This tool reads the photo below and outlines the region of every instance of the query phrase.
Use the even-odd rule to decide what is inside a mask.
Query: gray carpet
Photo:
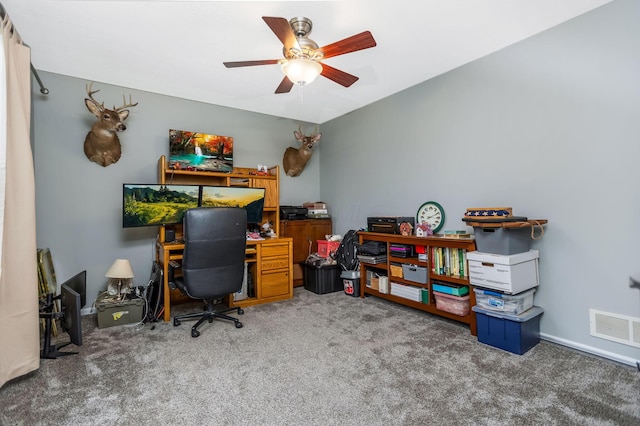
[[[480,343],[464,325],[372,297],[363,300],[338,293],[318,295],[296,287],[294,300],[246,308],[241,330],[223,321],[203,325],[200,338],[190,338],[190,321],[176,328],[169,323],[97,329],[94,316],[83,317],[84,341],[79,354],[42,362],[39,371],[6,384],[0,391],[0,425],[430,425],[640,425],[640,374],[635,369],[543,341],[521,357]]]

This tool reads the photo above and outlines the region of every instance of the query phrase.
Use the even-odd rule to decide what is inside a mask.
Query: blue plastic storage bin
[[[539,325],[540,317],[544,310],[538,306],[534,306],[530,309],[518,315],[511,315],[493,311],[474,306],[472,309],[476,314],[477,326],[477,337],[480,342],[517,354],[521,355],[525,353],[537,344],[540,340]]]

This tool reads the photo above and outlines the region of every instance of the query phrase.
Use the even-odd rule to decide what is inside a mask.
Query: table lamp
[[[130,263],[127,259],[117,259],[112,265],[107,272],[105,276],[113,280],[117,280],[117,300],[123,300],[122,286],[123,279],[129,280],[135,277],[134,276]],[[130,287],[130,282],[128,282],[126,287]],[[108,292],[111,294],[111,291]],[[128,289],[126,292],[128,293]]]

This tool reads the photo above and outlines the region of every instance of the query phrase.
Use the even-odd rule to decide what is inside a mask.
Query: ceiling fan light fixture
[[[282,71],[288,78],[292,82],[301,86],[308,84],[314,81],[317,76],[321,74],[322,70],[322,65],[318,62],[310,59],[302,58],[292,59],[285,61],[282,65]]]

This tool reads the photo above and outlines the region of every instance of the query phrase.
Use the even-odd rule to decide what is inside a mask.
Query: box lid
[[[478,306],[473,306],[472,309],[474,312],[484,314],[488,316],[495,317],[500,319],[504,319],[517,322],[524,322],[528,321],[544,312],[543,308],[536,306],[534,306],[522,313],[517,315],[511,314],[506,314],[502,312],[498,312],[482,308]]]
[[[476,261],[506,265],[512,265],[528,261],[539,258],[539,251],[533,249],[526,252],[518,253],[510,255],[503,255],[473,251],[467,253],[467,259],[471,261]]]

